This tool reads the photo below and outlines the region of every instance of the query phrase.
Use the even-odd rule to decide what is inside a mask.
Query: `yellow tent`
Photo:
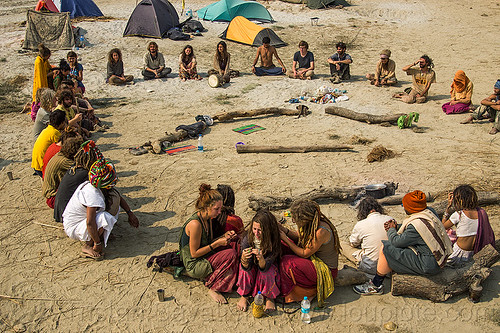
[[[221,38],[253,46],[258,46],[262,45],[262,39],[267,36],[271,39],[270,45],[277,47],[286,46],[287,44],[280,39],[273,30],[258,25],[241,16],[236,16],[230,23],[226,29],[221,35]]]

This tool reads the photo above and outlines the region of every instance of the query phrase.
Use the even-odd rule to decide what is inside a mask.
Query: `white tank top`
[[[454,213],[450,216],[450,220],[456,227],[456,233],[457,237],[464,237],[473,236],[477,234],[478,224],[478,219],[471,219],[464,214],[462,210]]]

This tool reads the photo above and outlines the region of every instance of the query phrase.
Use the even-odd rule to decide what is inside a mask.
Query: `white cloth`
[[[106,246],[108,238],[118,218],[118,213],[114,216],[105,211],[105,201],[104,196],[100,190],[91,185],[89,181],[80,184],[72,196],[63,213],[63,224],[65,232],[70,238],[85,241],[90,241],[91,239],[87,229],[87,207],[97,207],[96,218],[97,229],[103,228],[104,246]]]
[[[462,264],[471,260],[474,254],[474,251],[467,251],[460,248],[456,242],[453,246],[453,250],[452,254],[448,257],[447,261],[447,265],[453,266]]]
[[[360,263],[360,269],[371,271],[376,268],[379,256],[379,252],[382,245],[381,241],[388,239],[387,234],[384,227],[384,223],[394,218],[375,212],[371,212],[367,217],[367,218],[356,223],[351,234],[349,239],[351,246],[356,247],[362,246],[360,250],[352,254]]]
[[[449,219],[456,227],[456,233],[457,237],[464,237],[473,236],[477,234],[478,224],[478,219],[471,219],[464,214],[463,211],[456,211],[451,215]]]

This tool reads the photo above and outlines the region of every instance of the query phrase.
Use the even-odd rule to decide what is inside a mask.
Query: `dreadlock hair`
[[[385,214],[385,212],[383,208],[378,201],[374,198],[370,196],[366,196],[360,203],[358,207],[358,212],[357,216],[358,220],[365,220],[372,210],[374,210],[381,214]]]
[[[227,219],[228,215],[232,215],[235,213],[234,209],[235,201],[235,197],[234,192],[230,186],[222,184],[217,184],[217,191],[221,194],[222,198],[223,205],[221,210],[221,214],[217,217],[216,222],[221,226],[225,226]]]
[[[427,65],[428,65],[429,68],[433,68],[434,67],[433,60],[427,55],[422,55],[421,58],[425,60]]]
[[[333,231],[335,251],[340,252],[340,245],[337,230],[327,217],[321,213],[319,205],[314,201],[307,199],[301,199],[293,202],[290,208],[291,215],[299,229],[299,240],[298,245],[304,248],[311,245],[312,241],[316,239],[316,232],[319,226],[320,221],[327,224],[331,229]]]
[[[199,196],[197,200],[195,205],[196,209],[200,211],[205,210],[212,206],[218,201],[222,201],[222,195],[216,190],[211,188],[211,186],[204,183],[200,185],[199,190]]]
[[[75,164],[70,170],[74,175],[76,168],[81,167],[89,171],[92,165],[98,160],[103,158],[103,156],[93,141],[89,140],[81,144],[79,149],[74,157]]]
[[[254,244],[254,240],[255,236],[252,230],[254,223],[259,223],[262,233],[260,246],[261,246],[262,255],[265,256],[272,253],[278,253],[279,257],[281,254],[281,243],[280,234],[277,221],[275,216],[268,210],[263,209],[258,211],[253,218],[251,223],[247,226],[247,235],[249,243],[253,248]]]
[[[478,206],[478,199],[477,194],[473,187],[469,185],[459,185],[453,192],[453,203],[454,207],[457,211],[462,210],[475,210]]]
[[[75,128],[71,126],[67,126],[64,130],[60,131],[61,133],[61,135],[59,139],[59,143],[60,141],[62,146],[65,142],[67,140],[71,138],[80,137],[81,139],[81,136]],[[80,147],[80,146],[83,142],[82,140],[78,146],[79,149]]]
[[[69,159],[73,160],[80,147],[80,146],[83,142],[83,138],[80,136],[76,136],[78,137],[72,137],[67,139],[63,142],[61,147],[60,152],[63,156]]]
[[[59,90],[56,95],[57,100],[59,104],[63,104],[64,99],[67,98],[67,97],[72,99],[73,102],[75,100],[74,95],[72,91],[68,89],[63,89],[65,90]]]

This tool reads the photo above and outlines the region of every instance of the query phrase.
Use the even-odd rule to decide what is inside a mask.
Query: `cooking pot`
[[[382,198],[386,196],[386,187],[388,187],[384,184],[373,184],[371,185],[366,185],[365,188],[366,194],[376,199],[378,199]]]

